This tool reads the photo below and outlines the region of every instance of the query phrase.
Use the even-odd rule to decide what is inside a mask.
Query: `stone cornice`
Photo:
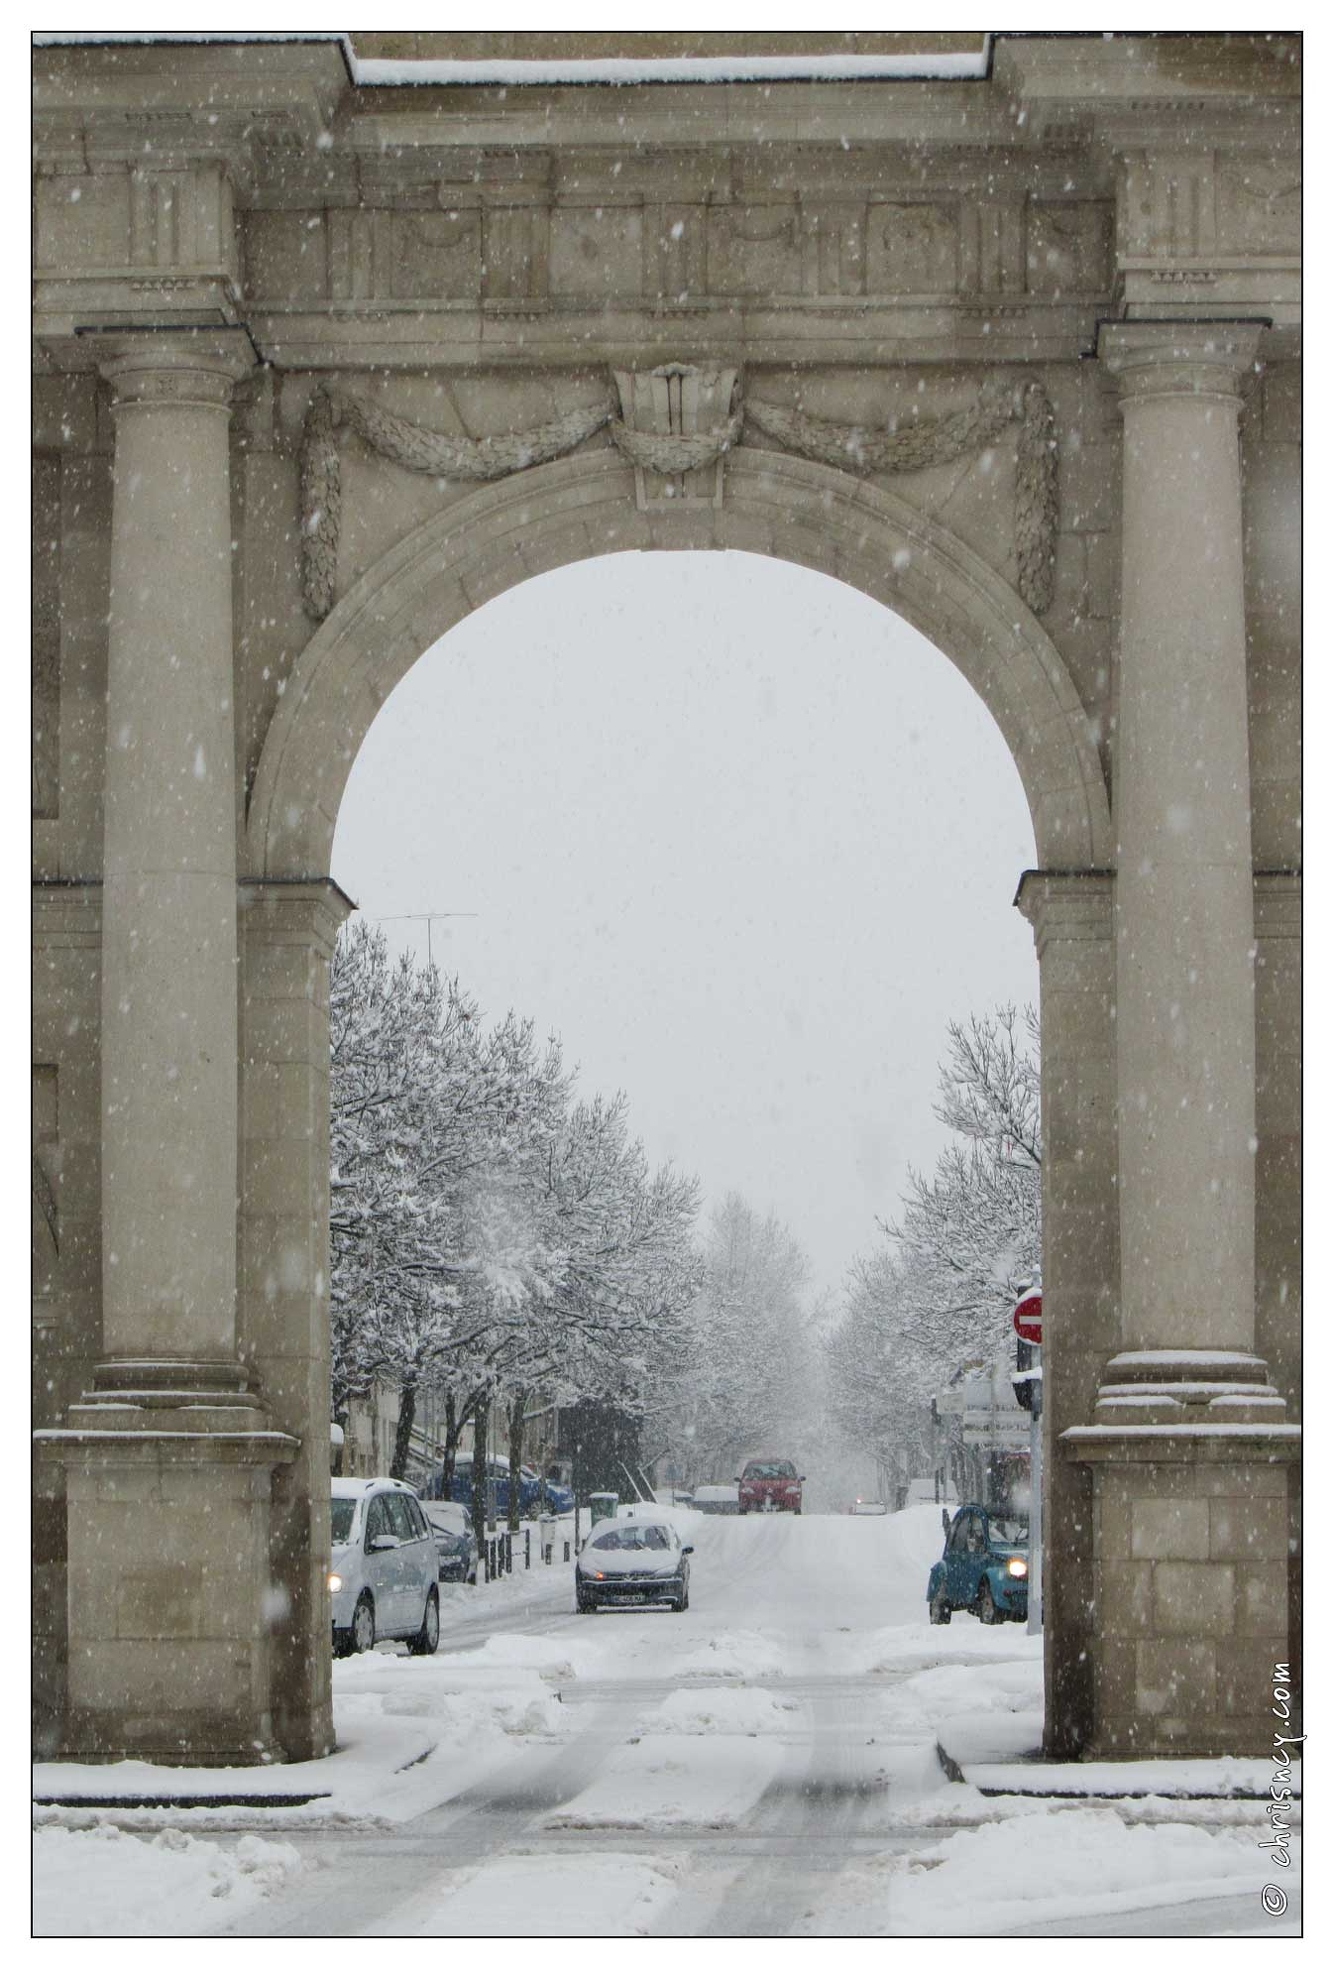
[[[222,155],[241,160],[260,135],[315,142],[331,121],[348,82],[342,52],[335,44],[312,42],[243,44],[159,42],[150,44],[46,46],[33,50],[33,131],[40,161],[47,146],[59,153],[76,133],[91,134],[96,153],[105,161],[139,162],[146,137],[161,141],[164,153],[181,144],[193,156]]]
[[[331,955],[340,927],[358,907],[331,877],[242,878],[238,884],[239,922],[243,952],[248,943],[314,942],[327,955]]]
[[[1039,960],[1052,941],[1109,942],[1113,935],[1113,905],[1116,875],[1111,869],[1063,870],[1037,868],[1023,872],[1013,903],[1033,928]]]

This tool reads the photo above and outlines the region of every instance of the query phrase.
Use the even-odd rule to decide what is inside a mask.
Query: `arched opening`
[[[391,944],[459,972],[488,1015],[515,1007],[560,1032],[589,1090],[625,1088],[654,1152],[697,1171],[710,1198],[741,1181],[804,1231],[819,1287],[834,1290],[880,1214],[896,1210],[909,1163],[929,1167],[945,1136],[932,1114],[946,1023],[1003,1002],[1037,1002],[1032,933],[1011,905],[1019,873],[1034,861],[1031,821],[1012,761],[988,712],[954,667],[898,616],[823,574],[746,553],[691,557],[649,553],[587,561],[540,575],[481,606],[424,655],[392,693],[362,743],[340,806],[332,875]]]
[[[1080,699],[1053,643],[1007,582],[949,533],[894,496],[821,465],[742,447],[728,462],[724,505],[657,516],[635,510],[633,472],[604,454],[583,454],[537,468],[456,502],[386,553],[345,595],[296,661],[270,726],[248,803],[242,1070],[242,1318],[246,1349],[264,1386],[290,1392],[274,1409],[311,1446],[279,1507],[279,1531],[313,1554],[326,1544],[316,1470],[328,1380],[328,1027],[325,970],[342,907],[329,884],[338,814],[352,765],[382,705],[426,650],[482,604],[548,570],[622,551],[740,549],[832,575],[906,619],[958,668],[996,724],[1022,784],[1039,865],[1075,877],[1105,869],[1111,858],[1111,820],[1102,768]],[[1060,1247],[1075,1268],[1105,1236],[1105,1141],[1091,1155],[1062,1163]],[[292,1678],[291,1701],[302,1712],[328,1676],[316,1665]],[[1108,1107],[1055,1118],[1059,1130],[1107,1131]],[[1109,1305],[1104,1264],[1097,1268],[1099,1305]],[[1076,1362],[1081,1384],[1092,1372],[1093,1351]],[[1083,1098],[1074,1077],[1067,1082],[1073,1104]],[[1049,1206],[1045,1234],[1050,1243],[1056,1218]]]

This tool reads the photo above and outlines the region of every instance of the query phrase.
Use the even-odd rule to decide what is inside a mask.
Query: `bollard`
[[[525,1527],[524,1534],[524,1570],[531,1570],[530,1528]]]
[[[512,1574],[513,1568],[513,1533],[505,1533],[505,1570],[507,1574]]]
[[[564,1542],[564,1562],[568,1564],[570,1560],[570,1542],[567,1538]]]

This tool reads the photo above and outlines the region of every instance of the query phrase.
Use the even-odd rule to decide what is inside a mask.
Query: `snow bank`
[[[990,1934],[1052,1920],[1088,1921],[1145,1907],[1254,1891],[1258,1913],[1261,1889],[1276,1878],[1269,1854],[1258,1849],[1256,1827],[1229,1826],[1214,1830],[1178,1823],[1126,1824],[1114,1810],[1063,1806],[1045,1813],[1039,1830],[1031,1812],[955,1833],[889,1865],[887,1933],[906,1936]]]
[[[1043,1692],[1041,1653],[980,1667],[973,1661],[945,1664],[913,1674],[886,1695],[886,1705],[916,1718],[924,1725],[944,1723],[965,1715],[1019,1712],[1031,1712],[1037,1715],[1040,1742]]]
[[[902,1675],[928,1672],[938,1666],[954,1663],[985,1666],[1025,1663],[1039,1691],[1041,1687],[1042,1636],[1031,1636],[1014,1622],[987,1626],[967,1615],[956,1615],[948,1627],[931,1628],[928,1623],[892,1626],[831,1637],[824,1650],[828,1665],[846,1674]],[[979,1686],[970,1675],[968,1689]]]
[[[477,1647],[454,1656],[455,1663],[469,1671],[476,1669],[529,1669],[549,1682],[564,1682],[581,1675],[586,1676],[605,1665],[606,1651],[595,1642],[540,1635],[494,1634]]]
[[[38,1936],[166,1936],[205,1933],[212,1923],[230,1920],[283,1885],[303,1864],[292,1845],[246,1835],[228,1849],[169,1828],[144,1841],[107,1824],[85,1830],[40,1826],[34,1834],[33,1931]]]
[[[285,1822],[400,1823],[437,1806],[534,1747],[546,1747],[575,1726],[553,1685],[536,1667],[503,1659],[503,1649],[522,1637],[493,1637],[502,1657],[470,1670],[467,1657],[444,1655],[420,1659],[376,1651],[334,1665],[334,1702],[337,1748],[330,1758],[258,1768],[175,1768],[132,1762],[93,1766],[64,1763],[35,1766],[34,1793],[50,1800],[131,1797],[169,1802],[179,1797],[309,1799],[309,1804],[257,1806],[240,1803],[190,1807],[191,1823],[210,1827],[271,1825],[276,1808]],[[39,1821],[84,1810],[58,1804],[38,1810]],[[143,1808],[132,1808],[124,1823],[142,1823]]]

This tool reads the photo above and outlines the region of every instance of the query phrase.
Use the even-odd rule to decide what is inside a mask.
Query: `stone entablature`
[[[993,81],[732,84],[725,117],[707,85],[664,84],[645,89],[432,89],[353,89],[328,42],[267,47],[262,65],[244,46],[140,51],[129,74],[112,83],[95,49],[48,48],[37,65],[38,332],[66,343],[81,322],[160,314],[218,323],[244,314],[264,356],[291,365],[422,360],[428,318],[432,364],[576,359],[592,331],[609,350],[642,349],[663,317],[702,338],[695,354],[715,353],[720,330],[739,355],[864,362],[872,347],[1024,357],[1087,348],[1098,316],[1123,303],[1169,312],[1247,313],[1295,323],[1300,188],[1295,37],[1240,37],[1213,65],[1173,61],[1171,42],[1057,43],[999,38]],[[1179,139],[1182,103],[1193,115],[1189,149]]]

